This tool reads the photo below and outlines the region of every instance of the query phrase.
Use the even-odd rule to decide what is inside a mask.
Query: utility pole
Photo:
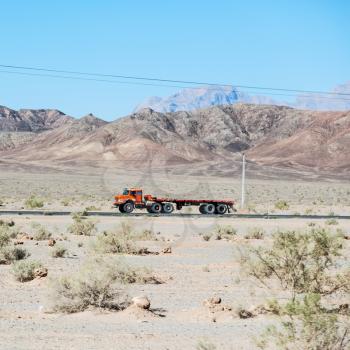
[[[245,205],[245,155],[243,152],[242,157],[242,175],[241,186],[242,184],[241,193],[241,209],[243,209]]]

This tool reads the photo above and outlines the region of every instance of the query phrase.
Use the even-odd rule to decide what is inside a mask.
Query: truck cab
[[[115,196],[114,206],[119,208],[121,212],[129,213],[132,212],[135,207],[144,205],[143,198],[143,193],[142,189],[138,188],[125,188],[122,194],[118,195]]]

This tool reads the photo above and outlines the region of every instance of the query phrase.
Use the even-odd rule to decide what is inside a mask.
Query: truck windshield
[[[128,189],[124,189],[123,194],[124,195],[128,195],[129,193]]]

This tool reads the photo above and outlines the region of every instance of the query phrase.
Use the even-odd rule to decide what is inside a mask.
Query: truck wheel
[[[124,213],[124,205],[119,205],[119,211],[122,213]]]
[[[206,214],[206,204],[201,204],[199,207],[199,212],[202,214]]]
[[[151,209],[152,213],[160,213],[162,209],[162,207],[160,203],[154,203],[151,205]]]
[[[215,210],[215,205],[210,203],[206,205],[205,208],[205,213],[208,214],[214,214]]]
[[[125,213],[129,213],[133,212],[134,208],[134,204],[130,202],[128,202],[123,205],[123,210]]]
[[[174,209],[174,206],[170,203],[163,203],[162,208],[162,212],[168,214],[172,213]]]
[[[227,206],[224,204],[218,204],[215,209],[215,213],[221,215],[225,214],[227,210]]]

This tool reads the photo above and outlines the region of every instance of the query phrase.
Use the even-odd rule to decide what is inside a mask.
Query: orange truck
[[[165,214],[170,214],[175,210],[173,209],[180,210],[186,206],[198,206],[200,214],[213,214],[222,215],[233,210],[234,201],[230,200],[194,199],[180,199],[156,197],[148,194],[143,196],[143,190],[140,188],[125,188],[123,193],[115,196],[114,207],[119,208],[120,213],[132,213],[135,208],[140,209],[146,209],[149,213],[158,214],[160,213]]]

